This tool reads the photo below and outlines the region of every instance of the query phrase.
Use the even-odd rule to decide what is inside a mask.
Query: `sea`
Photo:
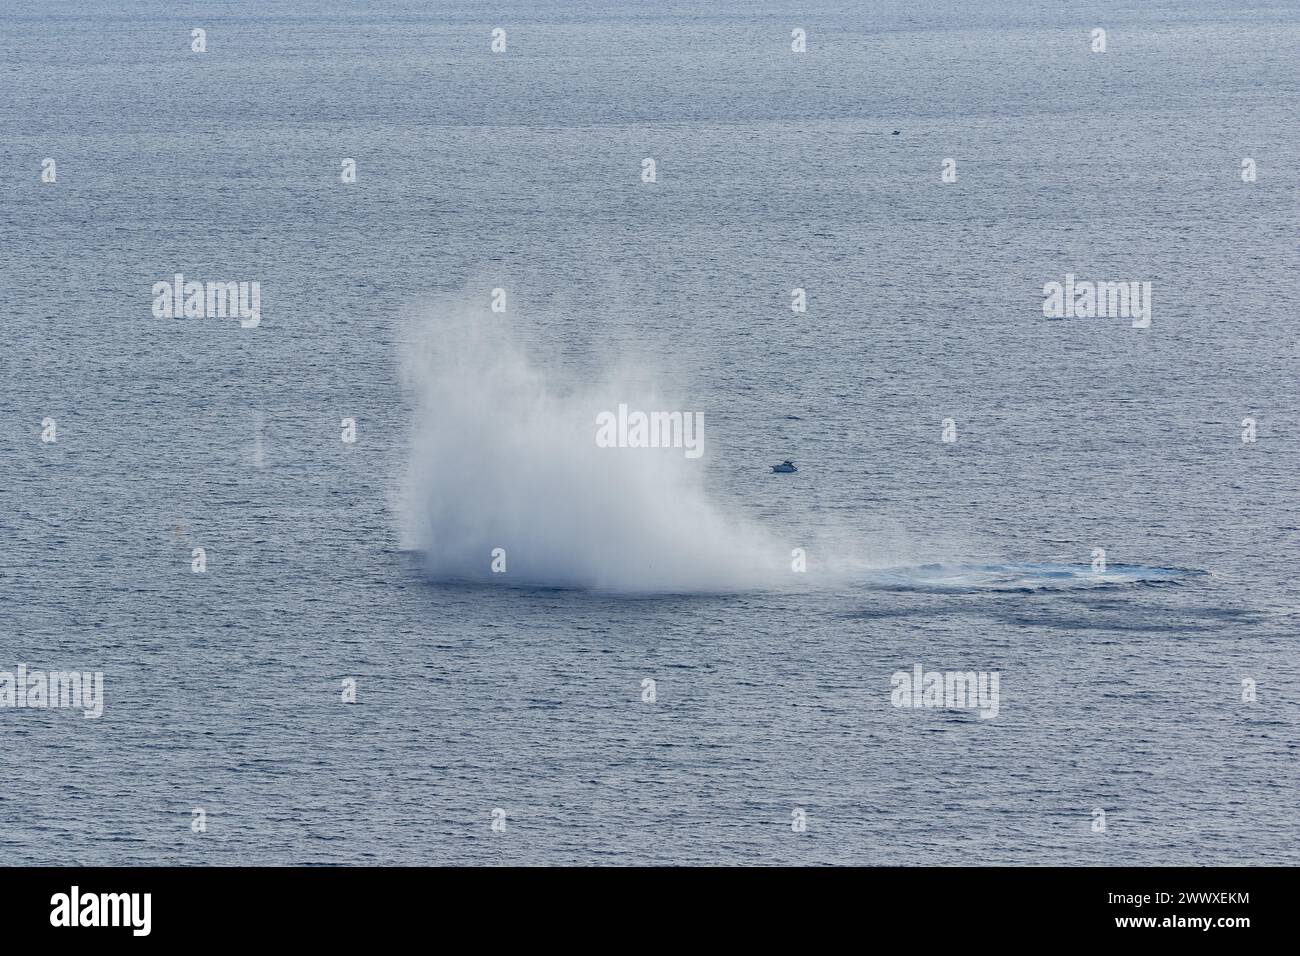
[[[1300,863],[1300,557],[1297,303],[1300,125],[1300,8],[1291,0],[631,2],[3,0],[0,35],[0,861],[60,865],[1167,865]],[[101,714],[35,692],[43,673],[101,674]],[[633,433],[598,442],[598,420],[659,413],[658,448]],[[1109,282],[1098,303],[1052,314],[1050,289]]]

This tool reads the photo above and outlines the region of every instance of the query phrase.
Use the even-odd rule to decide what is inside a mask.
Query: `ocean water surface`
[[[148,2],[13,2],[0,9],[0,666],[104,672],[104,713],[0,707],[0,849],[11,864],[1232,864],[1300,862],[1300,625],[1296,297],[1300,10],[1291,2],[802,3]],[[594,415],[618,405],[703,414],[704,453],[594,446]],[[260,283],[261,320],[154,317],[152,287],[174,277]],[[1066,278],[1152,282],[1152,319],[1043,317],[1043,286]],[[998,712],[895,706],[894,674],[923,670],[998,673]]]

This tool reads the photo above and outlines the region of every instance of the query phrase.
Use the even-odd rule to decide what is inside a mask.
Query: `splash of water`
[[[415,394],[416,409],[407,479],[400,507],[408,547],[423,552],[429,573],[437,580],[488,581],[506,585],[590,588],[630,592],[729,591],[776,587],[790,578],[788,551],[767,532],[724,511],[706,490],[704,458],[688,459],[681,448],[601,448],[596,443],[596,415],[624,403],[641,410],[688,411],[688,405],[672,403],[640,373],[609,371],[594,381],[542,371],[512,335],[513,316],[483,316],[461,307],[419,322],[405,356],[404,381]],[[503,574],[492,571],[495,550],[505,564]],[[705,422],[704,456],[710,452]]]
[[[915,564],[900,553],[864,553],[856,536],[844,528],[808,529],[809,573],[791,573],[791,542],[728,511],[707,491],[705,469],[709,446],[706,422],[703,458],[688,458],[681,448],[602,448],[596,443],[597,415],[624,405],[647,411],[691,411],[665,397],[644,372],[644,362],[626,361],[597,376],[560,372],[562,362],[535,363],[514,336],[516,316],[489,316],[462,305],[419,320],[408,331],[402,374],[417,403],[406,480],[397,503],[405,548],[421,552],[429,575],[440,581],[480,581],[511,586],[584,588],[636,593],[677,593],[822,588],[859,590],[1030,591],[1180,583],[1194,572],[1173,568],[1116,565],[1099,574],[1089,566],[1032,563],[976,564],[961,560]]]

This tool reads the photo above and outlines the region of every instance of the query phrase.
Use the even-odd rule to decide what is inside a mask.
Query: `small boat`
[[[774,473],[794,473],[798,470],[792,461],[787,459],[779,465],[771,466]]]

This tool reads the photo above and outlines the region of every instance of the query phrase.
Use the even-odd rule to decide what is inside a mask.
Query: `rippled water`
[[[104,671],[105,714],[0,707],[0,844],[9,863],[1297,863],[1298,591],[1295,307],[1300,16],[1293,4],[915,4],[689,5],[224,3],[189,6],[19,1],[0,9],[0,542],[0,668]],[[404,504],[413,469],[438,493],[519,495],[527,511],[478,506],[508,534],[581,512],[584,535],[537,534],[535,556],[566,568],[598,538],[623,575],[679,569],[719,549],[662,494],[572,475],[537,451],[464,481],[456,471],[513,424],[488,380],[477,425],[422,469],[413,424],[441,422],[404,374],[416,331],[466,305],[524,349],[548,394],[570,395],[619,367],[627,386],[706,416],[707,452],[690,473],[692,501],[806,555],[808,571],[700,593],[454,583],[433,574]],[[1152,328],[1117,319],[1044,320],[1041,287],[1066,275],[1154,283]],[[180,271],[195,279],[260,281],[263,323],[153,318],[151,285]],[[1000,674],[998,716],[893,705],[890,680],[914,669]],[[509,290],[505,316],[487,309],[493,287]],[[489,52],[493,25],[508,29],[507,53]],[[808,30],[808,53],[788,52],[794,26]],[[1096,26],[1109,29],[1105,55],[1087,49]],[[341,158],[357,160],[357,183],[339,183]],[[208,53],[189,52],[193,27],[207,29]],[[808,290],[808,313],[790,310],[794,286]],[[957,159],[957,183],[939,181],[944,157]],[[656,158],[658,182],[640,182],[643,158]],[[40,182],[44,158],[57,159],[57,183]]]

